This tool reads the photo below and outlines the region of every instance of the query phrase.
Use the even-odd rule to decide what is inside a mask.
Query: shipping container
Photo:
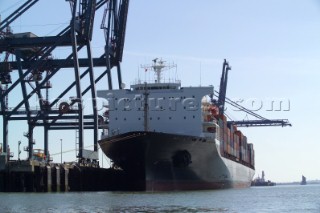
[[[232,125],[233,127],[234,132],[238,131],[237,130],[237,126],[236,125]]]
[[[254,153],[253,144],[249,143],[248,144],[249,157],[249,161],[250,165],[254,167]]]
[[[255,166],[255,157],[254,150],[252,150],[252,160],[251,164],[254,168]]]
[[[234,134],[230,131],[230,141],[231,147],[235,148],[234,147],[234,136],[233,138]]]
[[[222,120],[226,123],[227,121],[227,119],[225,115],[218,115],[218,118]]]
[[[234,153],[237,158],[239,158],[239,151],[240,153],[239,146],[239,136],[235,134],[234,133],[234,137],[235,151],[234,149],[235,152]]]
[[[241,131],[237,130],[236,132],[235,130],[235,134],[239,136],[239,138],[241,138],[242,140],[243,136],[243,135]]]
[[[245,136],[243,136],[243,146],[247,148],[247,137]]]
[[[224,155],[224,144],[222,140],[220,140],[220,153],[223,157]]]

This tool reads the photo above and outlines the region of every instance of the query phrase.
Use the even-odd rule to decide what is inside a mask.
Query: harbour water
[[[136,212],[230,212],[234,213],[241,212],[252,212],[256,213],[269,212],[288,212],[292,213],[299,212],[311,212],[320,213],[320,185],[280,185],[282,186],[264,187],[253,187],[246,189],[235,189],[223,190],[201,191],[171,192],[152,193],[150,192],[93,192],[71,193],[0,193],[0,212],[67,212],[123,212],[125,213]]]

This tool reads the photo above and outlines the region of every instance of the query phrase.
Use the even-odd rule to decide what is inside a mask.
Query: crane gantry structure
[[[49,130],[78,130],[78,157],[79,161],[83,160],[84,140],[84,133],[86,129],[93,130],[93,140],[94,152],[97,152],[98,128],[107,128],[102,117],[98,116],[97,105],[96,84],[106,76],[109,90],[114,88],[112,80],[112,71],[115,67],[117,72],[118,88],[122,89],[121,64],[122,60],[129,4],[129,0],[65,0],[70,3],[71,13],[70,24],[55,36],[45,36],[39,37],[30,32],[20,33],[14,33],[9,26],[31,8],[39,2],[39,0],[28,0],[0,22],[0,54],[4,54],[0,62],[0,114],[3,119],[3,151],[7,152],[9,124],[12,121],[27,121],[28,131],[25,135],[28,139],[28,159],[32,157],[34,138],[34,127],[43,127],[44,149],[45,155],[49,157]],[[258,115],[231,101],[226,96],[228,73],[231,69],[229,63],[224,60],[219,92],[216,92],[218,99],[214,100],[219,107],[220,114],[224,114],[224,105],[228,103],[258,118],[260,120],[248,121],[229,121],[239,126],[283,126],[292,125],[286,120],[269,120]],[[96,12],[104,7],[102,22],[100,26],[105,38],[105,46],[103,54],[97,57],[93,55],[91,43]],[[62,75],[65,69],[74,69],[74,78],[71,84],[58,86],[64,90],[58,95],[49,101],[49,90],[55,89],[50,80],[53,76]],[[71,51],[69,55],[62,59],[54,59],[53,54],[58,47],[69,47]],[[82,97],[90,92],[92,110],[91,114],[84,114]],[[29,102],[32,97],[37,98],[40,109],[33,109]],[[9,107],[8,102],[13,95],[18,100],[16,105]],[[88,75],[90,80],[89,86],[83,87],[82,81]],[[87,57],[79,58],[79,50],[85,50]],[[105,70],[97,76],[95,71],[96,67],[101,67]],[[74,95],[67,101],[60,101],[65,99],[67,94],[74,92]],[[13,94],[13,90],[20,90],[21,99]],[[8,59],[12,55],[12,60]],[[12,75],[13,71],[17,74]]]
[[[120,64],[122,59],[129,0],[67,0],[71,7],[71,17],[70,24],[55,36],[49,36],[39,37],[30,32],[14,34],[10,29],[11,24],[36,4],[40,0],[28,0],[16,10],[0,22],[0,53],[5,55],[0,63],[0,80],[1,84],[0,91],[1,108],[0,113],[3,119],[3,151],[7,152],[8,138],[8,126],[10,121],[27,121],[28,131],[25,135],[28,139],[28,159],[32,157],[34,138],[33,132],[35,127],[44,127],[44,153],[49,156],[49,130],[69,130],[76,129],[78,133],[78,158],[80,162],[83,158],[83,140],[84,130],[88,129],[93,130],[93,141],[94,151],[97,152],[98,128],[105,128],[104,125],[99,125],[99,119],[97,108],[96,84],[107,75],[109,89],[113,89],[111,75],[113,67],[117,69],[119,89],[122,84]],[[96,11],[104,7],[103,21],[101,25],[105,38],[105,45],[104,52],[100,57],[93,56],[91,44]],[[68,85],[59,85],[59,89],[64,88],[62,92],[54,98],[49,100],[49,90],[54,88],[50,81],[53,76],[62,75],[66,68],[74,70],[74,78],[72,83]],[[58,47],[69,47],[71,51],[69,55],[62,59],[54,59],[53,54]],[[84,115],[83,106],[83,96],[89,92],[91,96],[92,113]],[[8,100],[14,95],[13,90],[19,90],[19,84],[21,97],[16,105],[8,107]],[[33,109],[29,102],[32,97],[36,97],[39,102],[40,109]],[[89,86],[83,88],[82,79],[89,75],[90,82]],[[70,101],[61,102],[68,93],[75,91]],[[105,71],[96,77],[95,67],[104,67]],[[84,58],[80,58],[78,52],[83,49],[88,55]],[[11,74],[17,71],[17,75]],[[9,55],[13,56],[11,61]],[[15,95],[15,99],[20,98]]]

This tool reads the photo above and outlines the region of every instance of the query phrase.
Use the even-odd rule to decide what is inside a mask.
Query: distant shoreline
[[[276,185],[300,185],[301,182],[276,182]],[[318,184],[320,184],[320,180],[309,180],[311,181],[307,181],[307,185]]]

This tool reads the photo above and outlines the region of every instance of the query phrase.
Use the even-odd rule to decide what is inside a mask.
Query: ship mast
[[[163,70],[164,67],[165,69],[164,61],[160,60],[157,64],[157,58],[153,60],[154,63],[152,67],[154,71],[157,76],[157,82],[160,83],[161,83],[161,73]]]
[[[164,63],[167,61],[164,61],[161,59],[156,58],[152,60],[153,62],[153,64],[151,65],[142,65],[141,68],[144,68],[146,72],[147,71],[150,69],[154,71],[156,76],[156,83],[163,83],[162,80],[162,72],[166,70],[168,70],[172,68],[176,67],[176,64],[168,64]]]

